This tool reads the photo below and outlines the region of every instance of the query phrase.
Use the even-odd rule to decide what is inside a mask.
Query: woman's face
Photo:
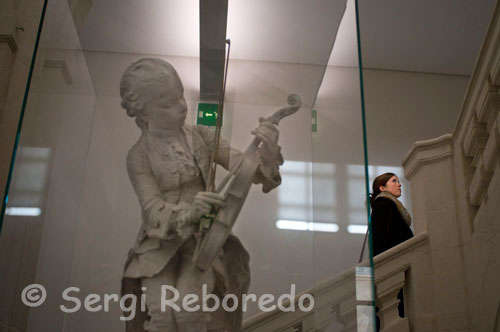
[[[385,185],[380,187],[380,191],[384,192],[385,191],[390,193],[397,198],[401,196],[401,185],[397,176],[394,176],[389,179]]]
[[[179,80],[174,80],[169,84],[165,84],[156,88],[161,90],[161,93],[156,93],[147,104],[146,107],[146,111],[149,116],[148,122],[151,127],[162,129],[180,129],[184,124],[187,113],[187,107],[182,84]]]

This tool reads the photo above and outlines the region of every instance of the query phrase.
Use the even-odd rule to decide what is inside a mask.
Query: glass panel
[[[71,282],[75,244],[80,217],[83,184],[87,172],[88,150],[92,130],[96,96],[84,54],[81,48],[68,5],[65,1],[49,1],[35,63],[14,165],[0,241],[0,263],[2,274],[0,309],[2,322],[21,331],[31,331],[43,329],[63,330],[63,317],[59,309],[60,299],[57,295]],[[21,294],[30,295],[33,302],[44,295],[35,289],[29,291],[25,287],[31,284],[41,284],[46,291],[46,300],[43,306],[31,309],[21,298]]]
[[[358,62],[358,46],[355,1],[347,1],[345,11],[337,33],[336,40],[314,106],[312,134],[312,221],[319,226],[332,225],[330,232],[313,232],[314,242],[314,279],[318,293],[328,294],[317,296],[317,301],[321,301],[323,308],[317,308],[316,325],[323,327],[325,331],[374,331],[374,318],[372,288],[372,273],[368,243],[362,255],[368,225],[366,180],[365,175],[366,166],[363,123],[364,117],[361,94],[360,69]],[[361,254],[363,262],[359,264]]]
[[[1,300],[6,322],[27,331],[53,330],[70,331],[118,331],[135,321],[141,329],[147,318],[143,302],[151,311],[166,285],[196,292],[206,283],[222,299],[224,294],[254,294],[241,316],[233,314],[230,325],[214,313],[208,330],[232,329],[243,319],[245,331],[305,331],[313,328],[334,331],[353,327],[364,328],[372,322],[371,271],[368,261],[355,268],[367,223],[361,98],[357,53],[354,1],[275,1],[214,1],[210,8],[195,1],[152,1],[139,6],[133,1],[78,1],[50,0],[35,74],[35,88],[31,90],[0,243],[6,298]],[[220,56],[226,49],[221,36],[231,38],[221,137],[238,151],[247,151],[261,117],[267,118],[281,108],[295,105],[291,93],[299,95],[303,107],[279,122],[279,150],[275,150],[273,126],[257,130],[266,142],[241,165],[258,184],[251,187],[227,242],[221,250],[216,250],[212,266],[204,275],[193,264],[198,244],[219,224],[217,219],[202,239],[188,223],[193,219],[199,220],[190,204],[198,192],[206,188],[213,133],[199,122],[202,117],[215,115],[207,104],[216,103],[222,75]],[[196,331],[205,314],[167,311],[160,314],[154,313],[144,327],[151,330],[156,323],[163,329]],[[45,303],[31,309],[20,302],[23,289],[30,284],[41,284],[48,294]],[[240,208],[234,201],[247,194],[237,185],[217,218]],[[140,290],[143,285],[146,297],[137,297],[138,306],[120,300],[121,291]],[[293,300],[301,314],[298,321],[288,313],[282,300]],[[183,86],[184,101],[177,79],[164,61],[168,61],[176,70]],[[215,182],[219,183],[230,173],[218,167]],[[186,108],[185,128],[176,132],[183,117]],[[239,154],[229,160],[230,167],[238,164]],[[283,156],[279,179],[275,168]],[[205,86],[207,72],[213,80]],[[312,133],[311,114],[316,114]],[[200,211],[209,213],[202,202]],[[221,158],[227,152],[221,145]]]

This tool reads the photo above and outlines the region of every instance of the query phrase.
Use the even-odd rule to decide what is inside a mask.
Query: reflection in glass
[[[303,231],[322,232],[331,232],[333,233],[338,232],[339,228],[337,224],[331,223],[309,222],[304,221],[288,220],[279,220],[276,222],[276,226],[278,229],[295,230]]]
[[[16,162],[17,166],[13,176],[10,193],[8,197],[8,206],[6,210],[6,215],[12,215],[20,216],[24,215],[35,216],[40,215],[41,211],[41,207],[44,203],[44,196],[48,178],[51,154],[51,148],[21,146],[19,149]]]

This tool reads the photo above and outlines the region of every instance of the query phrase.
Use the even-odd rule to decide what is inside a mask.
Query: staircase
[[[375,257],[374,267],[376,302],[379,309],[378,315],[383,332],[459,331],[500,332],[500,112],[500,9],[497,2],[487,34],[477,60],[454,132],[434,139],[416,142],[403,161],[406,176],[411,183],[415,233],[415,237]],[[366,320],[370,315],[367,310],[371,297],[366,285],[371,282],[366,273],[369,263],[364,262],[304,292],[314,296],[316,309],[307,313],[274,311],[257,315],[244,322],[244,332],[369,331]],[[400,289],[404,290],[406,318],[400,318],[397,309],[398,301],[396,297]],[[334,322],[341,327],[334,329],[330,326]]]
[[[369,306],[371,295],[371,275],[368,260],[330,279],[324,281],[315,287],[297,295],[295,303],[302,294],[312,294],[315,300],[315,306],[313,311],[307,313],[300,311],[297,307],[294,312],[283,312],[278,310],[257,315],[244,322],[244,332],[271,332],[328,331],[329,326],[335,321],[342,325],[341,332],[357,331],[360,326],[369,326],[370,315],[364,310]],[[374,260],[376,292],[382,331],[395,331],[402,332],[409,331],[409,318],[399,318],[397,307],[397,293],[403,288],[408,298],[412,298],[416,288],[421,287],[419,278],[412,274],[416,271],[430,271],[430,267],[426,258],[429,252],[428,236],[425,232],[373,258]],[[407,306],[411,313],[412,304],[410,300]]]

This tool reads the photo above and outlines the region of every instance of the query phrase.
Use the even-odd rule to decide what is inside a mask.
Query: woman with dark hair
[[[397,176],[392,173],[386,173],[377,176],[373,183],[370,202],[372,210],[371,220],[372,230],[373,256],[377,255],[413,237],[413,233],[410,228],[411,222],[411,216],[403,205],[398,199],[401,195],[401,185]]]
[[[410,228],[411,222],[411,216],[403,205],[398,199],[401,195],[401,185],[397,176],[392,173],[385,173],[376,177],[373,183],[370,203],[372,210],[371,218],[372,232],[373,255],[375,256],[413,237],[413,233]],[[397,296],[400,301],[398,306],[399,316],[404,318],[404,309],[403,290],[401,290]],[[377,331],[379,331],[379,320],[377,316]]]

